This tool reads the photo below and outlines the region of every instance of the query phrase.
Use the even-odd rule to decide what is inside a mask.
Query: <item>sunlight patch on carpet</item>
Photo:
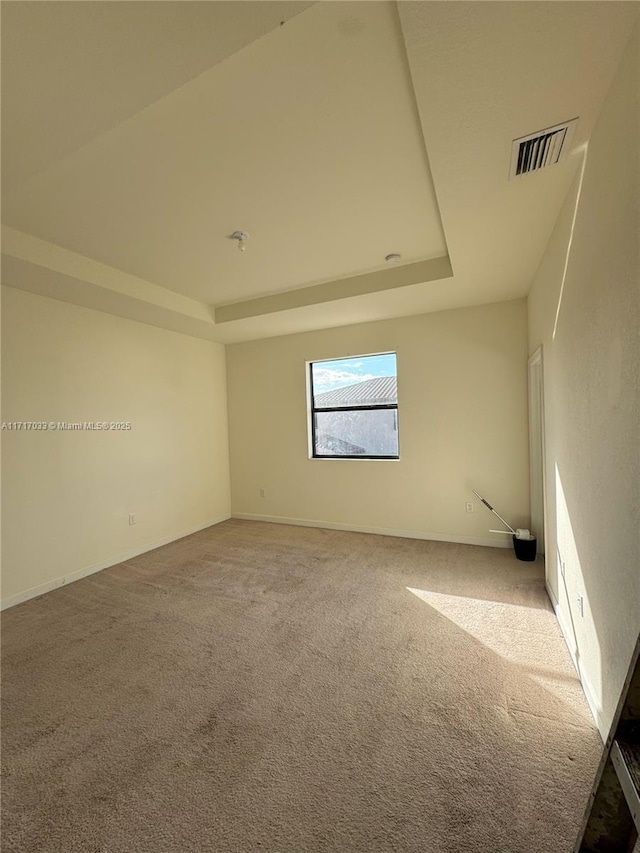
[[[553,613],[544,609],[536,610],[526,606],[460,596],[407,587],[409,591],[494,653],[520,669],[535,682],[585,717],[585,723],[589,722],[589,717],[584,715],[584,701],[581,695],[578,676],[570,661],[567,651],[559,641],[560,630]]]

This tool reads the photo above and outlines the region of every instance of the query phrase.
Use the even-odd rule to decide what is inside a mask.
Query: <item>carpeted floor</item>
[[[3,618],[3,852],[13,853],[347,853],[570,853],[602,747],[544,590],[540,565],[515,561],[512,551],[231,520],[6,611]]]

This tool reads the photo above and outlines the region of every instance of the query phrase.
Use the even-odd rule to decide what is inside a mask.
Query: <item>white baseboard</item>
[[[582,663],[573,632],[565,616],[563,609],[557,600],[548,582],[545,582],[546,590],[552,605],[563,636],[581,683],[588,705],[603,741],[607,739],[609,727],[602,715],[602,708],[598,700],[594,689]]]
[[[231,518],[256,521],[319,528],[365,533],[404,538],[439,541],[460,544],[477,545],[486,547],[507,548],[513,548],[511,537],[507,540],[476,537],[466,537],[447,534],[428,533],[408,530],[355,525],[341,523],[304,519],[241,513],[232,513]]]
[[[565,620],[564,612],[556,598],[554,593],[548,582],[545,579],[545,587],[549,598],[551,602],[562,633],[573,663],[578,673],[579,671],[577,653],[577,649],[574,636],[569,624]]]
[[[605,743],[609,733],[610,724],[604,719],[601,707],[589,678],[579,660],[578,663],[578,671],[585,696],[593,717],[602,739]]]
[[[4,610],[90,575],[133,558],[222,522],[228,519],[230,515],[225,515],[207,521],[195,527],[182,532],[176,533],[140,547],[132,551],[116,556],[69,573],[62,576],[3,599],[0,604],[0,610]]]

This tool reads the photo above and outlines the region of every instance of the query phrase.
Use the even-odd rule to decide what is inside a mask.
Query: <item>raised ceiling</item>
[[[99,2],[5,3],[2,8],[3,86],[3,282],[8,284],[213,340],[235,341],[525,296],[638,12],[636,3],[323,2],[319,3]],[[511,140],[579,115],[572,155],[556,167],[509,182]],[[240,253],[228,235],[237,228],[251,232],[245,253]],[[401,266],[386,269],[384,255],[401,252]]]
[[[397,12],[393,3],[378,2],[359,4],[321,3],[215,66],[37,174],[3,197],[3,221],[15,228],[209,304],[234,301],[380,268],[387,253],[400,252],[408,262],[446,255],[446,248],[408,73]],[[240,227],[251,234],[243,256],[228,235]]]
[[[3,193],[135,114],[312,5],[308,2],[169,2],[62,2],[11,2],[2,4],[2,129]]]

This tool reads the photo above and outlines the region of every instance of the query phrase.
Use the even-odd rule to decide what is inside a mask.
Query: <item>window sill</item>
[[[328,456],[310,456],[307,458],[311,461],[350,462],[397,462],[401,461],[401,457],[386,457],[342,456],[336,456],[332,457]]]

